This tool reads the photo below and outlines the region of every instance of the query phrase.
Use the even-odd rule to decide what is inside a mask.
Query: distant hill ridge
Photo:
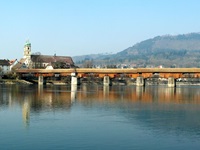
[[[81,56],[82,60],[78,59],[78,57],[74,57],[76,63],[78,61],[84,63],[84,60],[93,60],[94,65],[95,64],[107,65],[116,64],[126,64],[131,66],[140,67],[155,67],[161,65],[165,67],[200,67],[200,33],[191,33],[187,34],[177,35],[174,36],[170,35],[158,36],[151,39],[148,39],[134,45],[122,51],[115,54],[109,55],[93,55]]]
[[[131,50],[135,49],[142,50],[148,50],[155,51],[164,49],[165,50],[169,49],[172,50],[200,50],[200,34],[198,33],[189,33],[191,34],[186,34],[174,36],[169,35],[161,36],[154,37],[153,39],[149,39],[141,42],[131,47]],[[126,51],[125,49],[124,51]]]

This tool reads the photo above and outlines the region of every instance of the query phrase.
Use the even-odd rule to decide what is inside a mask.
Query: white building
[[[4,75],[8,73],[12,70],[12,68],[15,64],[16,60],[12,60],[0,59],[0,76]]]

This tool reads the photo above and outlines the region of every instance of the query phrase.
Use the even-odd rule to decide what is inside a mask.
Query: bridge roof
[[[72,72],[83,73],[99,73],[112,74],[121,73],[200,73],[200,68],[145,68],[127,69],[105,69],[87,68],[76,68],[72,69],[54,69],[50,70],[44,69],[20,69],[16,71],[19,73],[25,73],[29,72],[36,73],[68,73]]]

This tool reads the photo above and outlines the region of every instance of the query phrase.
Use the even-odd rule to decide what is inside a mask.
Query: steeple
[[[30,44],[29,40],[27,40],[24,46],[24,58],[30,58],[31,52],[31,42]]]

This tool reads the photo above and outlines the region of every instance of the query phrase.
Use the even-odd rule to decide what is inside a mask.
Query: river
[[[198,149],[200,145],[200,86],[182,86],[174,88],[169,88],[165,86],[148,86],[144,87],[128,86],[104,86],[98,85],[64,86],[57,86],[45,85],[41,86],[35,85],[0,85],[0,150],[46,150],[53,150],[57,149],[64,150],[69,149],[94,150],[109,150],[113,149],[118,150],[132,149],[143,150],[149,149],[158,150],[179,150]]]

